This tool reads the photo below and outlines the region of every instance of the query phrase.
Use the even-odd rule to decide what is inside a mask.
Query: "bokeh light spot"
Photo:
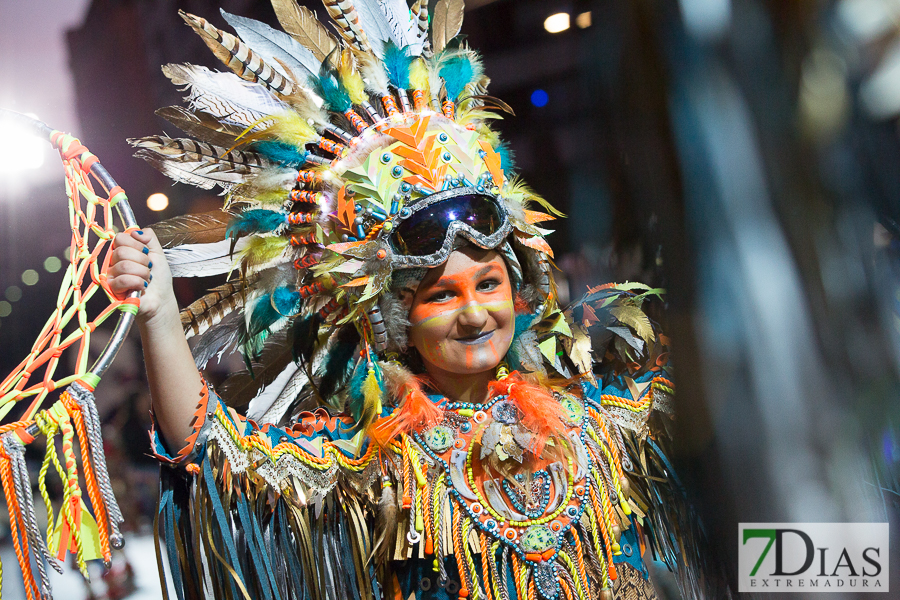
[[[539,107],[543,107],[547,105],[549,101],[549,95],[545,90],[541,89],[537,89],[532,92],[531,97],[531,101],[534,106]]]
[[[164,210],[168,207],[169,201],[168,197],[164,194],[160,193],[154,193],[149,196],[147,200],[147,207],[153,211],[160,211]]]
[[[55,273],[61,270],[62,262],[58,257],[52,256],[47,258],[44,262],[44,268],[47,272],[51,273]]]
[[[10,315],[12,311],[12,306],[9,302],[5,301],[0,301],[0,317],[6,317]]]
[[[545,19],[544,24],[545,30],[551,33],[558,33],[569,29],[570,25],[570,17],[568,13],[557,13],[552,15],[551,15]]]
[[[22,290],[17,286],[9,286],[5,291],[5,296],[8,301],[12,302],[16,302],[20,300],[22,296]]]
[[[29,269],[24,271],[21,277],[22,280],[25,285],[32,286],[38,283],[39,279],[39,275],[37,271],[33,269]]]

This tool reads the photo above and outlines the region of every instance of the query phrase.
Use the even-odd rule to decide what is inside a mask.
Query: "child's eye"
[[[489,292],[493,291],[499,287],[500,283],[497,279],[488,279],[481,282],[479,282],[476,289],[480,292]]]
[[[444,290],[433,294],[428,297],[427,302],[432,303],[438,303],[445,302],[451,299],[453,295],[450,291]]]

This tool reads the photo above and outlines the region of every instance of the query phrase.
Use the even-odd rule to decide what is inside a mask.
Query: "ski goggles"
[[[486,249],[496,248],[510,234],[512,227],[507,214],[498,198],[478,191],[473,187],[461,187],[438,192],[422,199],[414,205],[402,210],[389,240],[393,255],[392,263],[398,267],[431,267],[444,263],[453,250],[456,237],[460,235],[479,247]]]

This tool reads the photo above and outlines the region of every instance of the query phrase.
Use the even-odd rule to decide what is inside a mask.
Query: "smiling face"
[[[512,290],[505,261],[497,252],[468,247],[452,253],[446,263],[429,271],[418,287],[412,302],[410,313],[409,345],[417,349],[430,373],[435,369],[448,373],[467,375],[482,373],[496,368],[506,355],[512,340],[515,324]]]

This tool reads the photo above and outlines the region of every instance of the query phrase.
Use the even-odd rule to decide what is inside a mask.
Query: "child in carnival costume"
[[[143,289],[139,320],[155,413],[154,452],[164,464],[157,530],[165,537],[169,570],[180,598],[353,599],[384,598],[573,599],[655,597],[644,560],[664,558],[689,593],[699,584],[683,536],[684,518],[660,442],[673,399],[664,339],[640,307],[656,291],[637,284],[599,286],[564,312],[557,302],[544,224],[560,214],[515,178],[508,153],[489,123],[508,106],[488,95],[479,57],[459,40],[462,0],[440,0],[431,16],[424,0],[324,0],[333,30],[293,0],[272,0],[283,30],[222,12],[237,37],[192,14],[181,15],[231,71],[218,73],[192,65],[166,65],[164,72],[189,93],[189,108],[167,107],[158,113],[193,138],[154,136],[131,141],[140,155],[176,180],[225,191],[224,210],[172,219],[149,230],[117,236],[109,283],[118,294]],[[170,277],[223,275],[228,280],[179,314]],[[240,349],[249,367],[213,391],[198,372],[212,357]],[[184,336],[197,338],[192,352]]]

